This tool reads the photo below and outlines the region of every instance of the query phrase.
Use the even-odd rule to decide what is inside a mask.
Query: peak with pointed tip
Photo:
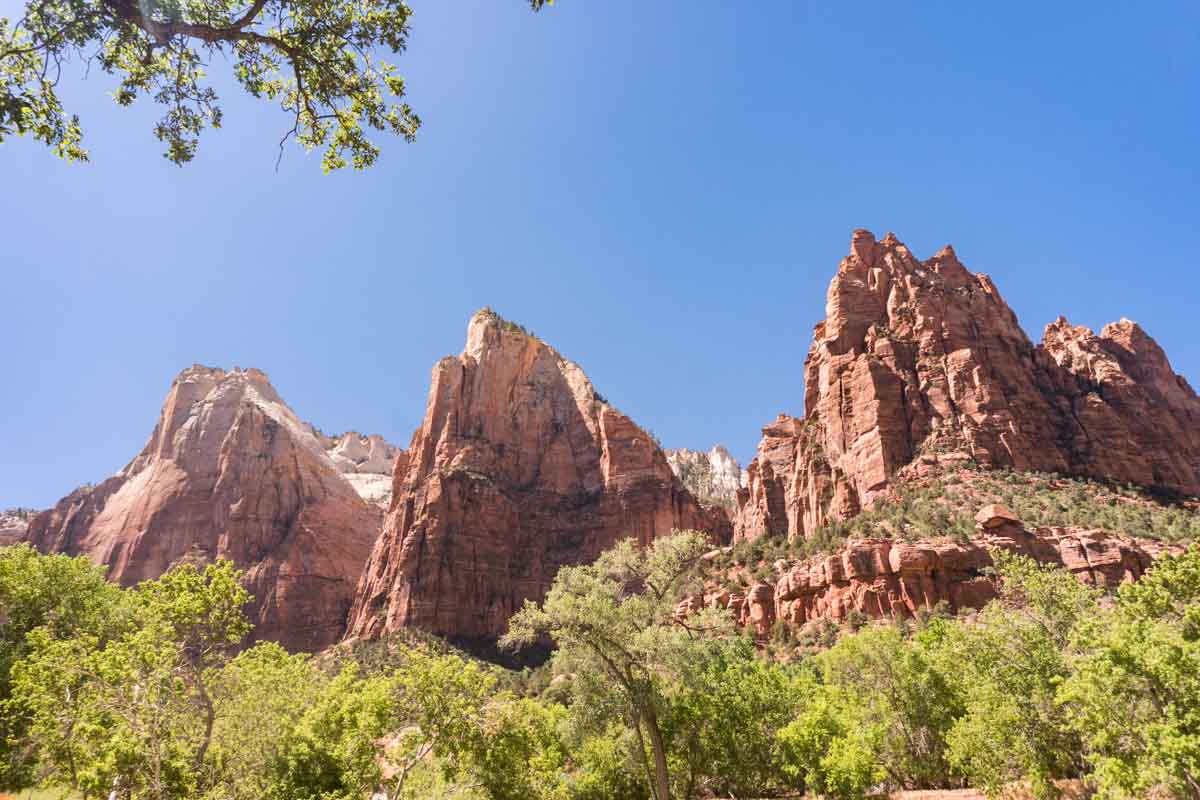
[[[509,618],[527,599],[541,599],[560,566],[588,561],[621,539],[632,537],[645,544],[675,528],[700,528],[727,540],[730,524],[723,510],[705,509],[676,478],[656,440],[600,397],[582,369],[539,339],[509,328],[490,309],[472,317],[464,353],[435,364],[425,417],[407,452],[395,462],[392,506],[360,582],[351,615],[350,636],[370,639],[409,626],[466,641],[493,641],[505,630]]]
[[[317,650],[340,639],[355,584],[381,522],[381,512],[364,501],[325,453],[323,440],[281,400],[263,372],[253,369],[225,370],[197,365],[182,371],[172,383],[157,424],[144,448],[122,471],[95,486],[77,490],[31,521],[26,538],[42,551],[85,555],[108,568],[110,578],[126,586],[157,577],[179,562],[227,558],[245,571],[244,582],[255,599],[249,612],[257,638],[276,640],[292,649]]]
[[[804,536],[830,520],[848,518],[887,495],[898,472],[918,459],[972,459],[984,465],[1087,476],[1200,495],[1200,401],[1185,381],[1172,371],[1163,351],[1136,323],[1126,320],[1106,326],[1099,336],[1060,317],[1048,326],[1041,346],[1032,344],[989,276],[969,272],[949,244],[927,261],[919,261],[892,233],[879,243],[870,232],[860,228],[828,288],[825,320],[817,325],[805,364],[805,419],[792,426],[779,421],[766,428],[757,458],[747,468],[749,479],[740,497],[735,535],[744,539],[766,534]]]

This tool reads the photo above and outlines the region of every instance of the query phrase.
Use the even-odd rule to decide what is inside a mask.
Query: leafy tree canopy
[[[127,614],[121,612],[123,595],[120,589],[106,581],[103,569],[93,566],[85,557],[73,558],[63,555],[41,556],[29,545],[0,548],[0,788],[18,786],[30,780],[34,765],[30,749],[22,744],[30,723],[28,711],[12,701],[12,673],[15,665],[30,654],[29,634],[39,630],[56,639],[86,636],[102,640],[120,629]]]
[[[1200,548],[1194,547],[1179,557],[1164,557],[1139,583],[1122,586],[1115,608],[1080,625],[1074,640],[1076,655],[1073,672],[1059,688],[1058,700],[1072,710],[1069,724],[1086,745],[1086,757],[1101,798],[1200,797]]]
[[[32,135],[69,161],[87,161],[80,118],[64,109],[58,90],[66,65],[77,64],[86,70],[93,62],[120,81],[113,98],[124,107],[146,94],[166,109],[154,130],[171,162],[181,165],[193,159],[202,129],[221,126],[223,110],[208,78],[208,65],[232,63],[233,76],[251,96],[277,103],[290,118],[279,145],[294,139],[307,150],[325,148],[322,164],[326,171],[352,165],[359,170],[373,165],[380,150],[369,135],[372,130],[414,140],[421,119],[405,101],[405,82],[390,59],[406,49],[412,11],[403,0],[28,0],[19,19],[0,18],[0,141],[12,135]],[[530,0],[535,12],[549,0]]]
[[[638,754],[651,753],[645,767],[654,800],[669,800],[671,779],[663,721],[670,707],[668,695],[695,672],[690,668],[711,652],[716,635],[731,632],[727,614],[703,612],[684,621],[675,617],[676,605],[695,584],[697,567],[709,544],[703,534],[686,530],[658,540],[643,549],[628,539],[606,552],[593,564],[561,568],[542,606],[529,602],[513,618],[502,644],[513,646],[532,644],[547,636],[556,642],[555,670],[575,677],[572,683],[578,702],[617,708],[638,739]]]

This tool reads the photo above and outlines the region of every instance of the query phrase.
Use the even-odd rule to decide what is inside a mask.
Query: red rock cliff
[[[86,555],[109,568],[109,578],[126,586],[159,576],[177,562],[227,558],[246,571],[245,584],[255,598],[251,613],[256,638],[277,640],[292,649],[317,650],[341,638],[357,579],[381,523],[380,514],[360,497],[329,460],[311,428],[298,420],[259,370],[224,371],[197,366],[184,371],[174,380],[156,428],[141,453],[122,471],[96,486],[77,490],[32,520],[26,537],[42,551]]]
[[[830,519],[846,519],[884,495],[898,470],[917,458],[972,458],[984,465],[1077,474],[1200,495],[1200,401],[1185,380],[1172,371],[1164,353],[1135,323],[1124,321],[1106,326],[1099,335],[1061,319],[1047,327],[1044,344],[1034,347],[989,277],[967,271],[949,246],[926,261],[919,261],[891,234],[880,241],[859,229],[828,290],[825,320],[817,325],[805,364],[805,418],[782,417],[765,429],[756,459],[747,467],[748,484],[739,494],[736,538],[770,535],[803,536]]]
[[[952,612],[981,608],[998,594],[997,579],[986,570],[993,565],[992,552],[1002,550],[1027,556],[1041,563],[1062,567],[1087,584],[1109,588],[1139,579],[1163,553],[1181,553],[1183,548],[1084,528],[1042,528],[1028,530],[1005,509],[991,505],[980,512],[977,534],[967,542],[938,541],[902,542],[880,539],[854,540],[830,555],[776,564],[777,579],[755,582],[740,593],[717,589],[687,598],[678,610],[682,614],[708,606],[729,609],[739,622],[764,637],[778,620],[796,628],[816,620],[845,621],[854,613],[866,619],[892,619],[909,617],[943,603]]]
[[[425,418],[405,456],[396,461],[391,509],[359,585],[348,636],[375,637],[408,625],[456,638],[489,640],[498,636],[526,598],[541,599],[560,566],[588,561],[619,540],[631,536],[645,543],[676,528],[705,529],[719,539],[729,537],[729,520],[719,511],[702,508],[674,476],[655,440],[599,396],[582,370],[543,342],[484,309],[470,320],[465,351],[435,365]]]

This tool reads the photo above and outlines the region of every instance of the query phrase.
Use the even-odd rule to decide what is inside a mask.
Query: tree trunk
[[[654,793],[657,800],[669,800],[670,796],[668,770],[664,743],[653,706],[647,705],[641,711],[642,717],[646,725],[654,759],[655,773]]]
[[[646,757],[646,748],[642,730],[642,723],[640,713],[635,711],[635,715],[633,719],[633,725],[636,735],[638,748],[638,759],[644,770],[647,783],[651,790],[652,796],[656,794],[654,777]],[[654,800],[658,800],[655,796]]]

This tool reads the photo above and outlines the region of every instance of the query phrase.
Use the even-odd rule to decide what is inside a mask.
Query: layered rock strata
[[[943,603],[951,612],[981,608],[998,594],[996,579],[984,572],[993,562],[991,553],[998,549],[1028,556],[1042,563],[1064,567],[1090,586],[1111,587],[1140,578],[1158,556],[1175,550],[1159,543],[1122,537],[1101,531],[1078,528],[1042,528],[1027,531],[1008,511],[998,507],[983,510],[977,535],[968,542],[897,542],[885,539],[856,540],[832,555],[791,563],[777,562],[778,578],[772,582],[757,581],[740,593],[719,589],[689,598],[681,607],[681,613],[707,606],[728,609],[742,624],[765,636],[779,619],[795,627],[819,620],[842,622],[855,613],[866,619],[905,618]]]
[[[619,540],[631,537],[644,544],[677,528],[704,529],[720,540],[730,537],[729,519],[720,510],[704,508],[678,480],[653,438],[599,396],[582,369],[537,338],[485,309],[470,320],[465,351],[435,365],[425,417],[408,450],[397,459],[390,512],[360,582],[348,635],[370,639],[409,625],[460,640],[493,640],[506,629],[508,618],[528,599],[541,599],[561,566],[589,561]]]
[[[805,536],[826,521],[851,517],[886,494],[897,471],[919,457],[937,460],[973,460],[981,465],[1081,475],[1191,495],[1200,494],[1200,399],[1182,377],[1174,373],[1162,349],[1135,323],[1126,320],[1106,326],[1099,335],[1061,319],[1047,327],[1042,345],[1033,346],[989,276],[968,272],[949,245],[927,261],[919,261],[891,233],[880,242],[866,230],[858,230],[828,290],[825,320],[816,326],[805,364],[805,417],[783,416],[767,427],[738,499],[736,537]]]
[[[340,639],[357,580],[381,523],[381,512],[365,502],[324,452],[324,443],[283,402],[262,372],[252,369],[230,371],[197,366],[184,370],[172,384],[156,428],[141,453],[120,472],[96,486],[78,489],[32,520],[26,538],[42,551],[86,555],[109,568],[109,577],[125,586],[157,577],[177,563],[227,558],[245,571],[245,585],[255,597],[250,612],[256,638],[276,640],[293,649],[316,650]]]

